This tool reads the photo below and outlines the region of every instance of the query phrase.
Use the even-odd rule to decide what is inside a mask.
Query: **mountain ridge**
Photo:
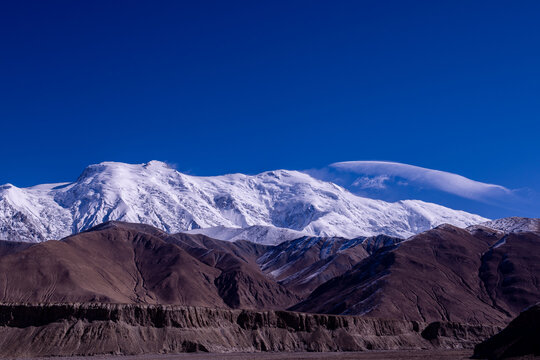
[[[241,309],[289,310],[316,313],[371,316],[424,322],[443,321],[502,326],[523,308],[538,301],[540,265],[540,232],[516,232],[504,234],[486,227],[470,231],[445,224],[405,240],[383,236],[353,239],[314,237],[305,237],[272,246],[240,240],[233,242],[217,240],[198,234],[170,234],[149,225],[111,221],[63,239],[36,243],[0,241],[0,303],[20,303],[103,302],[108,303],[163,304]]]
[[[142,164],[130,164],[107,162],[88,166],[75,182],[38,185],[22,189],[11,185],[0,186],[0,239],[38,242],[50,239],[58,239],[84,230],[108,220],[117,220],[144,223],[158,227],[170,233],[222,226],[226,228],[245,228],[257,226],[287,229],[314,236],[338,236],[350,238],[382,234],[405,238],[443,223],[450,223],[462,227],[480,223],[489,220],[480,216],[417,200],[405,200],[392,203],[360,197],[333,183],[318,180],[303,172],[287,170],[268,171],[255,175],[234,174],[211,177],[199,177],[183,174],[158,161]],[[256,242],[277,243],[275,237],[265,235],[258,239],[248,239]]]

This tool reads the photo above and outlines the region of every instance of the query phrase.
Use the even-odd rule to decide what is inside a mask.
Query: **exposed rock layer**
[[[290,351],[355,351],[375,349],[393,349],[468,348],[499,331],[497,327],[446,323],[429,324],[421,322],[401,320],[388,320],[350,316],[323,315],[276,311],[255,311],[172,306],[100,304],[88,304],[25,305],[17,304],[0,304],[0,356],[23,357],[56,355],[61,356],[111,354],[171,353],[199,351],[217,352]]]

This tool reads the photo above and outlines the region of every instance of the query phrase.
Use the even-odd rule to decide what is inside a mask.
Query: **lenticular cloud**
[[[380,161],[347,161],[331,164],[329,167],[339,170],[366,175],[374,175],[379,176],[383,174],[387,176],[395,176],[406,179],[407,181],[430,188],[444,191],[448,193],[475,200],[481,200],[494,197],[511,195],[512,191],[503,186],[485,183],[469,179],[463,176],[439,170],[434,170],[412,165]]]

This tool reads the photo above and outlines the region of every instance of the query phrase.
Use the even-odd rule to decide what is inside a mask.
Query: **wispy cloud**
[[[358,187],[362,189],[385,189],[386,187],[385,182],[390,179],[390,177],[386,175],[381,175],[372,177],[367,176],[363,176],[356,179],[352,184],[352,186],[354,186]]]

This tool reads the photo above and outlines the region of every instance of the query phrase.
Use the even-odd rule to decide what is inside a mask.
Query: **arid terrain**
[[[408,360],[420,360],[429,359],[454,360],[469,359],[472,353],[470,350],[425,350],[423,351],[382,351],[318,353],[308,352],[288,353],[290,352],[270,353],[251,353],[197,354],[155,355],[121,356],[98,356],[92,357],[92,360],[222,360],[312,360],[326,359],[333,360]],[[87,357],[55,357],[55,360],[87,360]]]
[[[476,346],[485,341],[499,353],[507,353],[505,344],[496,335],[524,308],[538,302],[540,291],[540,233],[533,231],[506,232],[482,226],[466,229],[443,225],[405,240],[385,236],[356,239],[305,237],[272,246],[243,241],[228,242],[193,234],[169,234],[151,226],[119,222],[109,222],[61,240],[38,243],[0,242],[0,357],[73,356],[103,356],[129,355],[152,358],[151,354],[204,353],[177,356],[181,358],[221,359],[326,358],[337,356],[342,359],[468,358]],[[511,354],[529,353],[534,336],[525,336]],[[535,324],[530,311],[514,324]],[[525,328],[509,331],[513,334],[531,332]],[[490,358],[489,352],[476,352]]]

